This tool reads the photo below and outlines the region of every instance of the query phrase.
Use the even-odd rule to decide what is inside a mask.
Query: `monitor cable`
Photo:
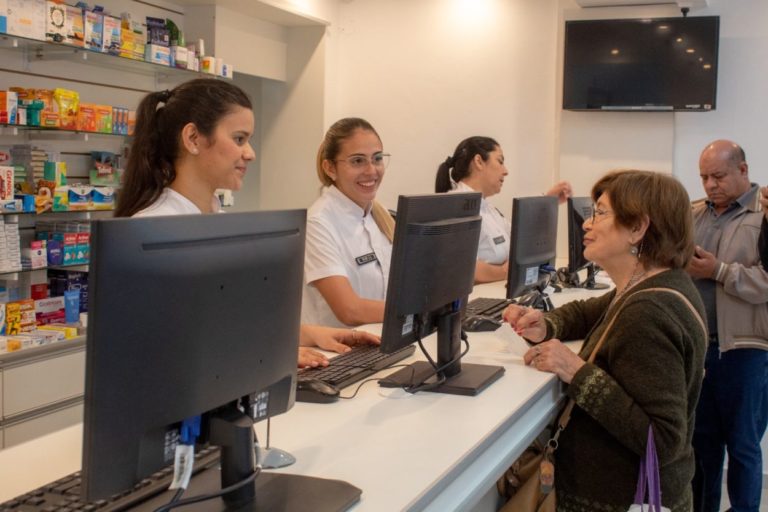
[[[444,373],[445,369],[458,362],[467,354],[470,349],[467,334],[462,328],[460,336],[465,345],[465,350],[446,363],[439,367],[424,347],[421,335],[422,329],[421,318],[417,316],[415,320],[417,323],[417,343],[433,369],[433,371],[423,379],[421,383],[403,386],[403,390],[409,393],[416,393],[422,391],[428,391],[437,388],[445,383],[447,379]],[[426,382],[434,376],[438,377],[435,382]]]
[[[192,497],[174,502],[170,502],[167,504],[154,510],[154,512],[167,512],[172,509],[178,507],[185,506],[216,498],[237,490],[251,483],[260,475],[262,468],[260,465],[255,465],[254,472],[242,480],[234,484],[213,493],[205,494]]]

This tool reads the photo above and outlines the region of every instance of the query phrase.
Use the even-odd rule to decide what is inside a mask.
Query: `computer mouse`
[[[313,379],[302,379],[297,381],[296,394],[296,401],[314,403],[330,403],[338,400],[340,393],[339,389],[321,380]]]
[[[473,332],[480,332],[495,331],[501,326],[501,322],[490,316],[482,315],[475,315],[467,318],[463,321],[463,326],[466,331]]]

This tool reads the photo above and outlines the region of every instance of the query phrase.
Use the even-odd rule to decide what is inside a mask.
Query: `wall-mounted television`
[[[643,19],[583,20],[566,22],[564,64],[563,110],[670,111],[708,111],[716,108],[719,25],[719,16]]]

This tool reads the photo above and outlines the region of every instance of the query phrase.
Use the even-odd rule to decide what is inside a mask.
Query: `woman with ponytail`
[[[374,200],[390,156],[383,152],[381,139],[369,122],[359,118],[345,118],[334,123],[326,134],[317,154],[317,174],[323,186],[322,195],[308,211],[305,268],[305,289],[302,316],[304,322],[325,325],[357,325],[383,321],[384,305],[394,230],[394,220],[385,208]]]
[[[244,91],[229,82],[213,79],[197,79],[181,84],[172,90],[149,93],[141,102],[138,109],[135,133],[116,212],[119,217],[146,217],[220,212],[221,208],[213,193],[218,188],[240,190],[247,164],[256,157],[249,141],[254,131],[254,118],[250,99]],[[379,338],[369,333],[344,329],[335,329],[314,325],[301,325],[298,358],[298,366],[327,366],[328,360],[323,354],[308,347],[316,346],[329,351],[342,353],[359,344],[379,344]]]
[[[184,83],[171,90],[149,93],[138,106],[135,133],[115,214],[119,217],[204,213],[218,212],[221,206],[213,194],[217,188],[240,190],[248,163],[256,157],[249,141],[254,129],[254,120],[251,101],[245,92],[229,82],[212,79],[196,79]]]
[[[438,168],[435,184],[435,191],[439,193],[450,192],[482,192],[481,209],[482,224],[475,276],[475,283],[481,283],[504,280],[507,276],[511,226],[501,213],[488,202],[487,198],[500,192],[504,179],[508,172],[504,164],[504,155],[498,143],[491,137],[473,136],[462,141],[457,147],[453,155],[448,157]],[[564,180],[554,185],[545,195],[556,196],[562,204],[571,195],[571,185]]]

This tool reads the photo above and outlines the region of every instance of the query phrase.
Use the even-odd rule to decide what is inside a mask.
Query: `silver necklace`
[[[626,292],[641,280],[646,274],[648,270],[643,270],[642,272],[638,272],[639,261],[635,264],[635,268],[632,275],[626,284],[621,291],[617,292],[612,302],[613,303],[617,302]]]

